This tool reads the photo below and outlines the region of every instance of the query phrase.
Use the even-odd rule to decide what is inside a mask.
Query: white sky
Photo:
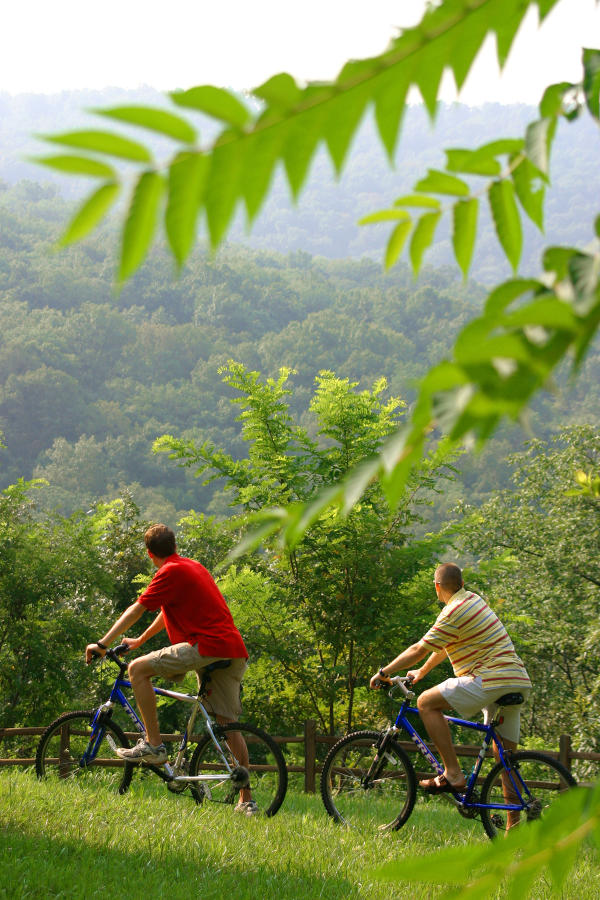
[[[209,83],[241,89],[254,87],[275,73],[287,70],[299,80],[332,79],[346,60],[380,53],[398,28],[416,24],[425,5],[423,0],[173,0],[45,0],[4,0],[0,22],[0,92],[53,93],[62,90],[111,87],[136,88],[145,85],[165,90]],[[600,46],[600,9],[593,0],[562,0],[538,31],[537,12],[531,9],[521,28],[504,73],[500,78],[492,42],[487,43],[459,100],[474,106],[487,101],[537,103],[546,84],[563,80],[580,80],[581,46]],[[447,78],[444,100],[454,99],[453,81]]]

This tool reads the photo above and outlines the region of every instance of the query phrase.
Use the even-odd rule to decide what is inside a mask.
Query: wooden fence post
[[[571,753],[572,749],[571,736],[568,734],[561,734],[559,740],[559,761],[566,767],[568,771],[571,771]]]
[[[306,720],[304,727],[304,753],[305,759],[304,782],[304,789],[305,793],[315,793],[315,774],[316,752],[316,720]]]

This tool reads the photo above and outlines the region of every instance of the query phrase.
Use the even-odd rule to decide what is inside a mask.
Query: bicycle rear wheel
[[[214,727],[215,734],[230,765],[234,769],[239,763],[227,741],[232,733],[239,733],[243,738],[248,749],[251,796],[264,816],[274,816],[283,802],[286,793],[288,780],[286,764],[281,749],[267,733],[251,724],[233,723]],[[190,783],[191,791],[197,803],[209,801],[227,804],[236,804],[240,792],[228,776],[220,756],[209,734],[197,745],[190,763],[189,772],[190,776],[223,773],[223,779],[204,782]]]
[[[36,752],[36,772],[38,777],[58,783],[63,780],[84,777],[96,785],[122,795],[130,786],[134,765],[121,760],[114,754],[111,743],[118,747],[129,748],[129,742],[119,726],[106,717],[102,724],[102,736],[95,750],[94,760],[85,761],[85,756],[99,736],[99,727],[92,734],[92,723],[96,710],[65,713],[48,726],[42,735]]]
[[[541,818],[552,804],[566,791],[576,786],[576,781],[567,769],[558,761],[543,753],[532,751],[519,751],[509,755],[511,766],[510,772],[525,805],[519,817],[519,824],[534,821]],[[499,762],[490,771],[481,789],[481,802],[488,804],[521,803],[512,786],[505,778],[507,794],[505,799],[502,775],[507,772]],[[481,815],[483,826],[488,836],[492,839],[504,832],[507,824],[507,811],[502,809],[493,810],[483,809]]]
[[[397,830],[407,821],[413,809],[417,791],[416,778],[413,767],[406,753],[394,740],[389,739],[381,759],[373,766],[380,733],[375,731],[363,731],[347,735],[331,748],[324,762],[321,779],[321,794],[327,812],[339,823],[369,830]]]

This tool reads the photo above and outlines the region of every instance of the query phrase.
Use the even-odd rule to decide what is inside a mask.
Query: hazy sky
[[[421,0],[212,0],[104,0],[7,0],[2,9],[0,48],[0,91],[53,93],[65,89],[150,86],[165,90],[207,83],[249,89],[279,71],[289,71],[299,80],[333,78],[347,59],[380,53],[398,28],[415,24],[425,5]],[[491,41],[484,46],[475,72],[459,99],[473,105],[488,101],[537,103],[546,84],[563,80],[579,80],[581,46],[600,46],[600,10],[593,0],[562,0],[540,29],[533,9],[523,23],[507,66],[500,79]],[[453,99],[452,80],[446,80],[445,99]]]

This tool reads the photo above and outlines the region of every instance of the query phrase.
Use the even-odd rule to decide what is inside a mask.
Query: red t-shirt
[[[197,646],[200,655],[227,658],[247,658],[248,654],[240,633],[234,624],[232,616],[225,600],[207,569],[194,560],[174,554],[167,558],[146,590],[137,600],[149,611],[162,610],[168,637],[172,644],[186,642]]]

